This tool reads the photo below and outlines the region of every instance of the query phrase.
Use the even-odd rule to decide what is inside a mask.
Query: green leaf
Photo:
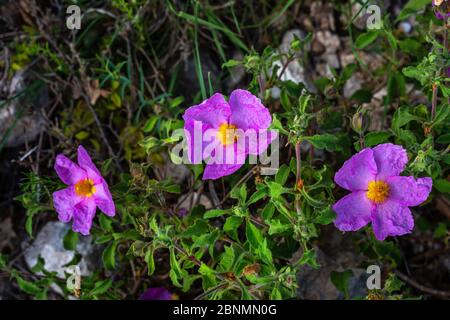
[[[402,97],[405,93],[405,80],[402,74],[398,72],[389,72],[387,88],[387,99],[386,103],[389,104],[393,102],[395,98]]]
[[[119,242],[113,241],[103,252],[102,258],[105,268],[109,270],[114,270],[116,265],[116,250],[118,243]]]
[[[6,267],[7,263],[7,257],[4,255],[0,253],[0,270]]]
[[[268,247],[266,238],[265,240],[264,238],[259,244],[258,250],[258,254],[261,260],[262,261],[266,264],[270,266],[274,265],[273,264],[273,260],[272,253]]]
[[[31,295],[36,295],[42,292],[42,289],[33,283],[26,280],[25,280],[19,276],[16,276],[16,280],[19,287],[22,291]]]
[[[369,45],[376,40],[379,34],[379,31],[377,30],[371,30],[358,36],[355,42],[356,47],[359,49],[363,49]]]
[[[112,224],[113,220],[109,217],[103,214],[99,215],[98,214],[99,218],[100,226],[103,231],[109,232],[113,232]]]
[[[237,230],[241,224],[243,219],[242,218],[242,217],[235,216],[231,216],[227,218],[223,227],[223,230],[233,238],[236,239],[237,237]]]
[[[241,65],[241,61],[236,60],[232,59],[231,59],[221,65],[222,69],[225,68],[231,68]]]
[[[275,182],[276,182],[281,185],[284,185],[286,182],[288,178],[290,171],[290,167],[285,164],[283,164],[278,170],[276,175],[275,178]]]
[[[444,179],[437,179],[433,181],[433,187],[434,187],[439,191],[443,193],[449,193],[450,191],[450,183],[448,180]]]
[[[404,284],[395,274],[391,273],[390,273],[385,282],[384,289],[390,294],[391,294],[397,291],[400,291]]]
[[[247,188],[245,183],[244,182],[239,190],[239,198],[241,202],[245,202],[247,198]]]
[[[397,131],[397,130],[411,121],[416,120],[421,120],[420,118],[410,113],[408,107],[401,107],[396,110],[396,111],[393,117],[392,124],[393,129]]]
[[[223,270],[226,271],[231,271],[235,258],[235,254],[234,249],[230,246],[224,246],[224,251],[221,256],[220,261],[219,263]]]
[[[267,187],[266,189],[265,187],[258,190],[250,196],[250,197],[246,205],[248,206],[254,203],[255,203],[263,198],[267,195]]]
[[[316,135],[302,138],[308,141],[315,147],[319,149],[325,149],[329,151],[342,151],[342,146],[340,145],[341,141],[340,140],[337,136],[329,134],[324,134],[320,135]]]
[[[113,282],[112,283],[112,279],[104,279],[106,280],[96,282],[94,287],[89,293],[89,295],[95,296],[103,294],[107,292],[111,287]]]
[[[199,235],[207,233],[209,229],[208,223],[201,219],[197,219],[194,224],[189,227],[183,232],[180,235],[180,237],[185,238],[191,237],[195,235]]]
[[[440,238],[444,238],[447,235],[448,231],[447,225],[444,223],[440,222],[434,231],[433,236],[438,239]]]
[[[155,265],[153,252],[153,248],[150,247],[147,251],[144,258],[147,264],[148,274],[150,276],[154,273],[155,269]]]
[[[327,225],[334,221],[336,217],[336,215],[334,211],[329,207],[326,208],[320,211],[314,220],[314,222],[323,225]]]
[[[316,257],[316,253],[314,249],[309,249],[305,250],[299,262],[302,265],[307,264],[316,269],[320,268],[320,266],[317,262]]]
[[[388,140],[391,135],[391,133],[389,132],[385,132],[382,131],[378,132],[371,132],[367,134],[366,135],[364,140],[366,148],[367,147],[369,147],[377,145],[385,142],[388,141]]]
[[[206,219],[208,219],[218,217],[224,215],[228,213],[228,210],[216,209],[211,209],[213,210],[209,210],[204,214],[203,218]]]
[[[78,233],[74,232],[73,231],[69,229],[65,236],[64,235],[63,242],[64,248],[67,250],[74,251],[78,242],[79,237]]]
[[[447,119],[450,114],[450,105],[446,104],[448,105],[442,105],[436,112],[436,114],[431,127],[433,127],[443,122]]]
[[[267,223],[269,225],[269,229],[268,234],[270,235],[282,233],[292,228],[292,226],[288,224],[283,224],[280,220],[276,219],[272,219],[274,220],[268,220]]]
[[[330,279],[331,281],[338,290],[344,294],[345,298],[349,298],[349,281],[353,274],[352,270],[347,270],[342,272],[332,271],[330,275]]]
[[[270,219],[273,215],[275,211],[275,207],[273,203],[269,201],[263,209],[261,214],[264,220],[266,220]]]
[[[427,0],[410,0],[404,7],[399,14],[396,20],[396,22],[403,20],[414,14],[419,10],[423,8],[427,5],[431,5],[431,1]]]
[[[444,134],[440,136],[436,139],[436,143],[443,144],[450,144],[450,133],[446,133],[448,134]]]
[[[261,232],[254,224],[249,221],[247,221],[246,226],[246,237],[250,244],[254,249],[257,249],[261,244],[263,240],[263,237]]]
[[[270,197],[274,199],[278,199],[282,194],[287,192],[288,190],[284,188],[281,184],[277,183],[278,182],[268,181],[267,184],[269,188],[269,193]]]

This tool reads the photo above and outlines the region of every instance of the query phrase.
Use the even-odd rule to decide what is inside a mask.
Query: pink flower
[[[432,7],[438,7],[434,9],[435,16],[440,20],[442,20],[446,19],[450,17],[450,12],[444,13],[444,14],[439,11],[440,7],[445,2],[441,0],[433,0],[432,3]],[[447,4],[441,7],[443,7],[450,6]],[[446,10],[445,8],[443,9]]]
[[[115,215],[115,206],[107,184],[94,164],[85,149],[80,145],[78,149],[78,165],[73,162],[65,156],[61,154],[57,156],[54,168],[60,178],[68,187],[53,193],[53,202],[58,215],[59,220],[66,223],[73,219],[73,223],[72,227],[73,231],[78,232],[84,235],[88,235],[90,231],[97,207],[104,213],[111,217]]]
[[[371,222],[375,236],[379,240],[383,240],[388,236],[404,235],[411,232],[414,226],[414,221],[409,207],[418,205],[427,199],[432,187],[432,179],[428,177],[416,179],[410,176],[399,176],[408,161],[406,151],[400,146],[388,143],[379,145],[373,148],[365,148],[345,162],[341,169],[336,174],[334,178],[336,184],[352,192],[334,204],[333,209],[338,215],[334,223],[340,231],[356,231]]]
[[[162,287],[151,287],[153,288],[148,288],[139,298],[139,300],[174,300],[174,296],[166,289]]]
[[[274,131],[267,132],[272,120],[269,110],[263,105],[259,99],[247,91],[238,89],[233,91],[228,102],[224,99],[223,94],[217,93],[200,104],[191,107],[186,110],[183,116],[185,123],[184,129],[187,137],[189,158],[192,163],[200,163],[204,159],[207,163],[202,179],[215,179],[232,174],[242,166],[247,155],[258,155],[265,152],[277,135]],[[218,161],[206,161],[214,157]],[[206,150],[214,150],[208,155]]]

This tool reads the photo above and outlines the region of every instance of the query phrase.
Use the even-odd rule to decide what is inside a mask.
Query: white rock
[[[63,266],[74,260],[75,252],[64,249],[63,243],[63,239],[70,227],[70,225],[57,221],[53,221],[47,223],[39,232],[33,243],[24,250],[24,257],[27,265],[31,270],[37,263],[39,255],[44,259],[45,263],[44,267],[47,271],[56,272],[59,278],[66,278],[65,273],[68,268]],[[91,241],[91,237],[80,236],[77,246],[77,252],[81,254],[82,258],[78,265],[80,268],[80,273],[84,276],[90,274],[90,265],[88,256],[93,252],[93,247]]]
[[[362,88],[362,81],[358,78],[356,74],[354,74],[347,80],[344,86],[343,92],[345,98],[350,98],[354,93]]]

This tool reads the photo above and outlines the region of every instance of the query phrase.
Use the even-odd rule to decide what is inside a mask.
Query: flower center
[[[389,194],[389,186],[386,182],[382,181],[377,181],[375,180],[368,183],[368,190],[366,194],[368,199],[369,199],[378,204],[384,202],[388,196]]]
[[[75,193],[79,196],[91,197],[94,193],[95,193],[96,189],[92,180],[93,179],[85,179],[78,181],[75,185]]]
[[[236,134],[236,129],[238,128],[234,125],[226,123],[224,123],[220,125],[220,126],[217,133],[217,136],[219,140],[223,145],[227,145],[232,144],[237,141],[238,137]]]

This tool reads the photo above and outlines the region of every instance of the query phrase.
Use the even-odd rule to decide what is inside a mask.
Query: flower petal
[[[363,227],[369,223],[371,218],[372,211],[374,206],[366,196],[364,191],[357,191],[349,194],[341,199],[333,205],[333,210],[337,213],[337,217],[334,222],[335,226],[342,231],[354,231],[359,229]]]
[[[54,168],[56,172],[59,177],[64,183],[68,185],[72,185],[76,183],[81,180],[86,178],[86,174],[85,170],[81,169],[78,165],[65,156],[60,153],[56,158]]]
[[[212,143],[216,143],[217,130],[210,125],[205,123],[194,121],[186,122],[184,127],[185,135],[187,142],[187,149],[189,161],[193,164],[200,164],[204,158],[204,150]]]
[[[408,160],[406,151],[403,147],[389,143],[381,144],[373,148],[373,153],[375,161],[377,165],[378,172],[377,179],[383,179],[387,178],[391,176],[398,176],[403,170]]]
[[[389,198],[395,200],[401,204],[405,206],[416,206],[420,204],[426,200],[432,188],[432,179],[428,177],[415,179],[414,177],[410,176],[407,177],[403,176],[397,176],[395,177],[391,177],[386,180],[389,185]]]
[[[185,123],[184,127],[188,148],[188,157],[191,163],[198,164],[203,160],[203,151],[210,142],[209,138],[205,137],[205,132],[208,130],[214,130],[219,128],[221,124],[228,123],[231,112],[229,104],[225,100],[222,94],[217,93],[200,104],[191,107],[186,110],[183,116]]]
[[[92,161],[91,158],[85,149],[82,145],[79,145],[78,150],[78,162],[81,168],[82,168],[86,171],[89,178],[93,179],[95,183],[99,183],[101,181],[102,177],[100,172]]]
[[[252,130],[246,130],[246,154],[259,155],[266,151],[271,143],[276,139],[278,135],[277,131],[273,130],[268,130],[262,129],[257,131],[254,136],[249,136],[248,132]]]
[[[103,180],[101,184],[96,184],[95,187],[96,190],[94,195],[95,203],[104,214],[111,217],[115,215],[115,205],[108,187],[107,183]]]
[[[230,175],[231,174],[237,171],[242,165],[243,164],[228,165],[230,164],[207,164],[204,171],[202,178],[202,180],[206,180],[210,179],[215,180],[224,176]]]
[[[347,160],[335,175],[334,180],[338,185],[345,189],[352,191],[362,190],[366,190],[369,182],[375,179],[377,172],[377,167],[373,155],[372,149],[366,148],[357,153]]]
[[[257,131],[260,129],[267,129],[270,125],[272,121],[272,118],[269,111],[261,102],[261,100],[246,90],[237,89],[231,93],[229,102],[231,109],[231,118],[230,120],[231,124],[235,125],[241,130],[253,129]]]
[[[67,223],[72,219],[75,205],[81,201],[81,198],[76,195],[73,186],[68,186],[70,187],[60,190],[53,193],[53,204],[58,214],[58,219],[62,222]]]
[[[183,118],[186,124],[193,123],[193,121],[199,121],[210,126],[210,127],[217,128],[224,123],[228,123],[231,112],[229,104],[225,100],[222,94],[216,93],[208,99],[203,102],[199,105],[192,106],[185,111]]]
[[[140,295],[139,300],[172,300],[172,294],[166,289],[162,287],[154,287],[152,288],[148,288],[144,293]]]
[[[81,202],[74,206],[73,223],[72,227],[73,231],[81,233],[83,235],[89,235],[93,220],[95,216],[96,210],[96,205],[94,200],[91,196],[91,198],[86,198]]]
[[[382,241],[388,236],[392,236],[403,235],[411,232],[414,226],[414,221],[410,209],[394,200],[388,200],[383,203],[376,206],[372,216],[372,224],[375,236],[378,240]]]

